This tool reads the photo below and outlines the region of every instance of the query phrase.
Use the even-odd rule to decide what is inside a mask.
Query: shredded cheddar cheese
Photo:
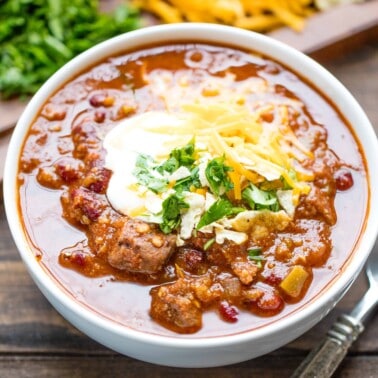
[[[147,128],[152,132],[175,134],[184,141],[188,141],[188,135],[193,135],[199,144],[207,145],[212,155],[219,156],[225,156],[227,164],[235,170],[229,174],[234,186],[234,191],[233,195],[235,199],[241,199],[241,186],[244,178],[256,184],[266,179],[270,181],[283,177],[294,190],[294,197],[298,200],[300,194],[308,194],[310,188],[304,181],[311,181],[314,176],[303,171],[297,171],[293,163],[293,159],[301,161],[305,158],[312,158],[312,152],[305,147],[296,137],[288,125],[287,111],[280,111],[283,116],[268,124],[263,126],[258,113],[251,112],[243,105],[224,103],[209,104],[193,103],[182,106],[182,113],[188,120],[174,129],[172,125],[156,127],[152,125]],[[290,173],[295,172],[298,179],[294,180]]]
[[[234,186],[233,192],[235,201],[236,200],[241,200],[242,196],[241,195],[241,176],[238,172],[234,171],[232,171],[227,174],[229,175]]]
[[[210,1],[196,0],[133,0],[133,4],[139,8],[155,14],[164,22],[169,23],[177,23],[186,21],[193,22],[221,23],[261,32],[268,31],[280,26],[286,25],[297,31],[303,30],[305,23],[305,19],[316,11],[311,0],[214,0]]]
[[[233,97],[226,101],[203,101],[199,98],[193,101],[165,111],[152,111],[130,117],[107,134],[104,145],[107,150],[107,166],[114,171],[120,161],[135,161],[135,165],[126,165],[112,176],[107,193],[110,198],[115,198],[115,208],[128,215],[161,225],[163,232],[170,232],[178,227],[177,244],[181,245],[185,239],[189,238],[198,226],[202,232],[214,232],[217,243],[226,238],[241,244],[246,238],[246,232],[256,224],[256,236],[267,232],[260,224],[261,216],[269,220],[273,228],[284,227],[293,216],[301,195],[307,195],[311,189],[308,182],[313,180],[313,174],[305,170],[301,164],[306,159],[313,159],[313,154],[296,136],[290,127],[289,105],[282,103],[277,106],[264,104],[255,108],[235,102]],[[139,150],[134,152],[135,140],[145,140],[143,146],[138,145]],[[269,121],[264,121],[263,112],[272,112]],[[263,214],[256,205],[263,206]],[[187,166],[184,159],[190,159]]]

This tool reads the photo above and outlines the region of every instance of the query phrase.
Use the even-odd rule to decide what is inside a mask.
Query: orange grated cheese
[[[230,176],[235,188],[234,193],[235,199],[239,199],[241,195],[241,183],[244,178],[255,184],[264,181],[264,177],[268,181],[279,180],[282,176],[298,195],[308,193],[310,189],[308,184],[298,181],[290,176],[289,172],[294,171],[298,179],[302,181],[313,181],[313,174],[297,170],[294,161],[301,162],[305,159],[313,158],[313,153],[300,142],[290,127],[289,122],[289,113],[286,105],[280,105],[272,122],[264,124],[260,117],[261,113],[272,109],[272,106],[266,106],[253,112],[245,106],[232,102],[201,103],[195,102],[182,106],[182,112],[178,114],[182,122],[177,122],[177,125],[152,125],[147,128],[153,132],[174,135],[175,137],[170,143],[172,148],[185,144],[194,137],[197,145],[206,146],[212,156],[225,156],[227,164],[234,169],[235,174]]]
[[[241,200],[242,196],[241,195],[241,178],[239,174],[235,171],[230,171],[232,172],[228,172],[228,174],[233,184],[234,188],[233,187],[234,199],[237,200]]]

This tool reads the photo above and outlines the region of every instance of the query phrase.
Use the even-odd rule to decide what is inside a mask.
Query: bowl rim
[[[193,23],[150,26],[114,37],[93,47],[74,58],[51,76],[30,101],[20,118],[11,138],[5,164],[3,185],[5,209],[11,233],[24,263],[38,286],[43,289],[45,295],[60,303],[78,318],[87,322],[108,332],[149,344],[181,348],[205,348],[215,346],[220,347],[266,337],[272,333],[280,332],[296,326],[301,320],[309,318],[320,308],[326,308],[331,303],[338,301],[360,272],[375,242],[378,231],[378,218],[371,209],[378,208],[378,190],[371,185],[374,178],[378,179],[378,169],[371,163],[378,160],[378,147],[377,138],[373,128],[363,110],[347,89],[328,71],[310,58],[295,49],[265,35],[228,26],[211,24]],[[174,36],[170,41],[205,42],[213,43],[221,37],[221,44],[263,53],[277,60],[307,78],[305,71],[314,72],[323,83],[327,82],[329,87],[326,92],[338,109],[341,103],[352,108],[359,126],[363,125],[365,134],[364,143],[358,138],[365,148],[371,146],[368,150],[364,149],[370,184],[370,197],[365,218],[365,223],[353,252],[344,267],[342,275],[328,284],[326,290],[322,289],[320,293],[294,311],[261,327],[227,335],[186,338],[181,335],[166,336],[134,329],[126,325],[122,325],[92,310],[73,298],[61,285],[57,285],[56,279],[52,274],[48,274],[35,257],[28,245],[28,239],[21,220],[21,213],[18,207],[17,178],[17,169],[22,145],[27,132],[33,121],[35,116],[49,96],[80,72],[107,56],[117,55],[122,51],[133,50],[137,46],[153,45],[155,41],[161,40],[165,43],[169,42],[170,36]],[[323,95],[326,91],[308,78],[308,79]],[[355,122],[350,121],[357,137]],[[278,59],[279,54],[290,60]],[[252,46],[247,48],[245,40]],[[336,104],[334,98],[341,98]]]

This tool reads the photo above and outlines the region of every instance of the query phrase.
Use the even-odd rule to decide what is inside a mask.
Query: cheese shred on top
[[[177,244],[182,245],[198,228],[203,232],[215,232],[217,243],[226,238],[237,243],[245,242],[247,235],[243,225],[269,220],[269,224],[274,227],[284,227],[293,217],[300,196],[308,194],[311,188],[309,182],[313,180],[313,174],[304,170],[301,165],[305,159],[313,159],[313,154],[295,135],[290,127],[287,105],[265,105],[256,110],[251,110],[245,105],[229,102],[194,102],[179,106],[179,111],[152,111],[127,118],[109,132],[104,139],[104,147],[107,151],[106,167],[113,172],[107,191],[108,198],[114,208],[124,214],[158,224],[167,233],[177,229]],[[173,151],[187,153],[186,147],[190,149],[192,162],[188,167],[183,165],[172,170],[164,168],[170,162]],[[167,218],[168,200],[176,201],[173,207],[180,206],[179,211],[180,220]],[[190,185],[180,191],[175,184],[189,179]],[[216,168],[221,176],[209,176],[212,163]],[[192,181],[194,169],[197,173],[197,181]],[[256,207],[256,203],[263,206],[263,211]],[[270,197],[270,191],[275,192],[275,198]],[[256,228],[261,234],[262,226]],[[278,207],[270,208],[274,202]]]
[[[155,133],[181,135],[186,142],[188,135],[192,135],[195,139],[197,146],[204,146],[212,156],[225,156],[225,163],[235,170],[229,173],[230,178],[234,185],[233,194],[235,199],[241,199],[241,189],[247,180],[254,184],[258,184],[265,180],[270,181],[279,180],[282,176],[293,189],[294,202],[297,202],[300,195],[309,193],[311,187],[304,181],[313,181],[313,174],[299,170],[294,161],[302,162],[305,158],[313,158],[313,153],[299,141],[289,126],[286,105],[281,105],[278,113],[270,123],[261,121],[261,112],[268,109],[252,112],[243,105],[228,103],[205,104],[195,103],[182,105],[182,114],[187,121],[181,124],[167,126],[152,124],[147,126],[148,130]],[[293,174],[299,179],[293,179]]]

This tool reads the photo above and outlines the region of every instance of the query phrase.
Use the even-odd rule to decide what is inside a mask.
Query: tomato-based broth
[[[135,329],[167,335],[186,334],[194,337],[227,335],[260,327],[304,306],[326,288],[345,264],[359,238],[366,212],[368,193],[364,157],[350,128],[334,106],[311,85],[281,64],[259,54],[225,47],[192,42],[150,47],[109,58],[90,68],[64,85],[42,106],[27,135],[20,158],[19,178],[20,210],[28,238],[39,261],[77,301],[108,318]]]

